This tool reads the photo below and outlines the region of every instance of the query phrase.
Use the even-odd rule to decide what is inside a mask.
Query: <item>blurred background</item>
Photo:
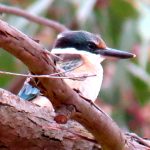
[[[136,59],[111,61],[111,60],[104,61],[102,64],[104,68],[104,78],[102,88],[96,103],[106,112],[113,117],[113,118],[124,131],[134,132],[144,137],[150,138],[150,1],[148,0],[74,0],[28,0],[24,1],[16,0],[1,0],[0,4],[17,7],[27,11],[29,13],[58,21],[67,27],[74,30],[86,30],[101,35],[109,47],[111,47],[135,53],[137,55]],[[38,39],[43,46],[50,49],[58,33],[59,32],[51,28],[34,23],[23,18],[8,14],[3,13],[0,17],[7,22],[34,39]],[[28,68],[17,59],[1,49],[0,54],[0,70],[21,73],[28,73]],[[8,90],[17,93],[24,79],[12,76],[0,75],[0,87]]]

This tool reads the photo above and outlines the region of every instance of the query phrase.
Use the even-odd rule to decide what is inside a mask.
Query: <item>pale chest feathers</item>
[[[73,76],[91,75],[96,75],[92,77],[88,77],[80,80],[64,79],[64,80],[72,89],[76,89],[76,90],[80,91],[81,95],[90,100],[95,101],[99,93],[101,87],[103,76],[103,69],[100,63],[103,59],[101,57],[94,54],[89,53],[84,51],[80,51],[82,61],[82,65],[81,65],[75,69],[72,70],[66,73],[66,75],[74,77]],[[66,50],[64,53],[66,53],[68,54]],[[54,54],[56,52],[58,54],[55,50]]]
[[[75,76],[81,76],[86,74],[89,75],[96,75],[92,77],[88,77],[83,80],[80,81],[68,79],[65,79],[65,82],[72,88],[80,91],[80,92],[84,97],[93,101],[95,101],[99,93],[101,87],[103,75],[103,70],[101,65],[99,63],[99,66],[93,66],[95,65],[90,66],[92,71],[88,70],[90,68],[86,68],[89,66],[82,66],[77,69],[75,70],[77,71],[72,71],[71,70],[70,75],[73,74]]]

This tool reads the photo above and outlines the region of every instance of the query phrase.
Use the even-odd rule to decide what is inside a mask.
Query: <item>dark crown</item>
[[[98,49],[98,46],[101,40],[101,38],[100,37],[93,34],[89,32],[85,31],[66,31],[62,33],[58,36],[58,37],[55,43],[55,47],[58,48],[76,48],[78,50],[83,50],[88,51],[94,53],[95,50]]]

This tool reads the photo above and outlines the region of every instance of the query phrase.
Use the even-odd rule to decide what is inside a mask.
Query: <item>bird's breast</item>
[[[62,61],[58,62],[57,61],[57,65],[60,69],[65,70],[65,75],[70,77],[68,78],[70,79],[64,79],[64,80],[71,88],[76,90],[80,92],[82,96],[93,101],[95,101],[99,93],[101,86],[103,75],[103,71],[102,67],[100,63],[102,60],[100,56],[95,54],[92,54],[88,52],[84,51],[77,51],[76,49],[72,49],[68,48],[69,49],[65,49],[61,50],[61,54],[59,49],[54,49],[53,52],[54,54],[59,55]],[[74,78],[78,76],[82,77],[77,80]],[[94,76],[89,77],[85,77],[86,75],[88,76],[92,75]],[[69,78],[72,77],[72,79]],[[71,52],[73,53],[68,53]]]
[[[93,100],[91,101],[95,101],[99,93],[101,87],[103,75],[103,70],[101,65],[99,64],[97,65],[83,65],[70,72],[69,71],[69,76],[75,77],[78,76],[82,77],[83,74],[83,76],[94,75],[90,77],[86,77],[80,80],[79,78],[79,80],[69,79],[65,79],[65,82],[73,89],[74,89],[78,90],[81,94],[83,96],[88,99]]]

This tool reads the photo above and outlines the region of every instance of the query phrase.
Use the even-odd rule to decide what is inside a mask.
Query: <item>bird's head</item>
[[[124,59],[129,58],[135,57],[135,54],[134,54],[127,52],[114,49],[107,47],[107,46],[100,36],[92,34],[92,33],[85,31],[65,31],[58,35],[54,48],[58,50],[55,50],[56,54],[57,52],[60,53],[78,54],[82,54],[97,55],[101,57],[102,58],[101,60],[105,59],[107,57],[112,57]]]

